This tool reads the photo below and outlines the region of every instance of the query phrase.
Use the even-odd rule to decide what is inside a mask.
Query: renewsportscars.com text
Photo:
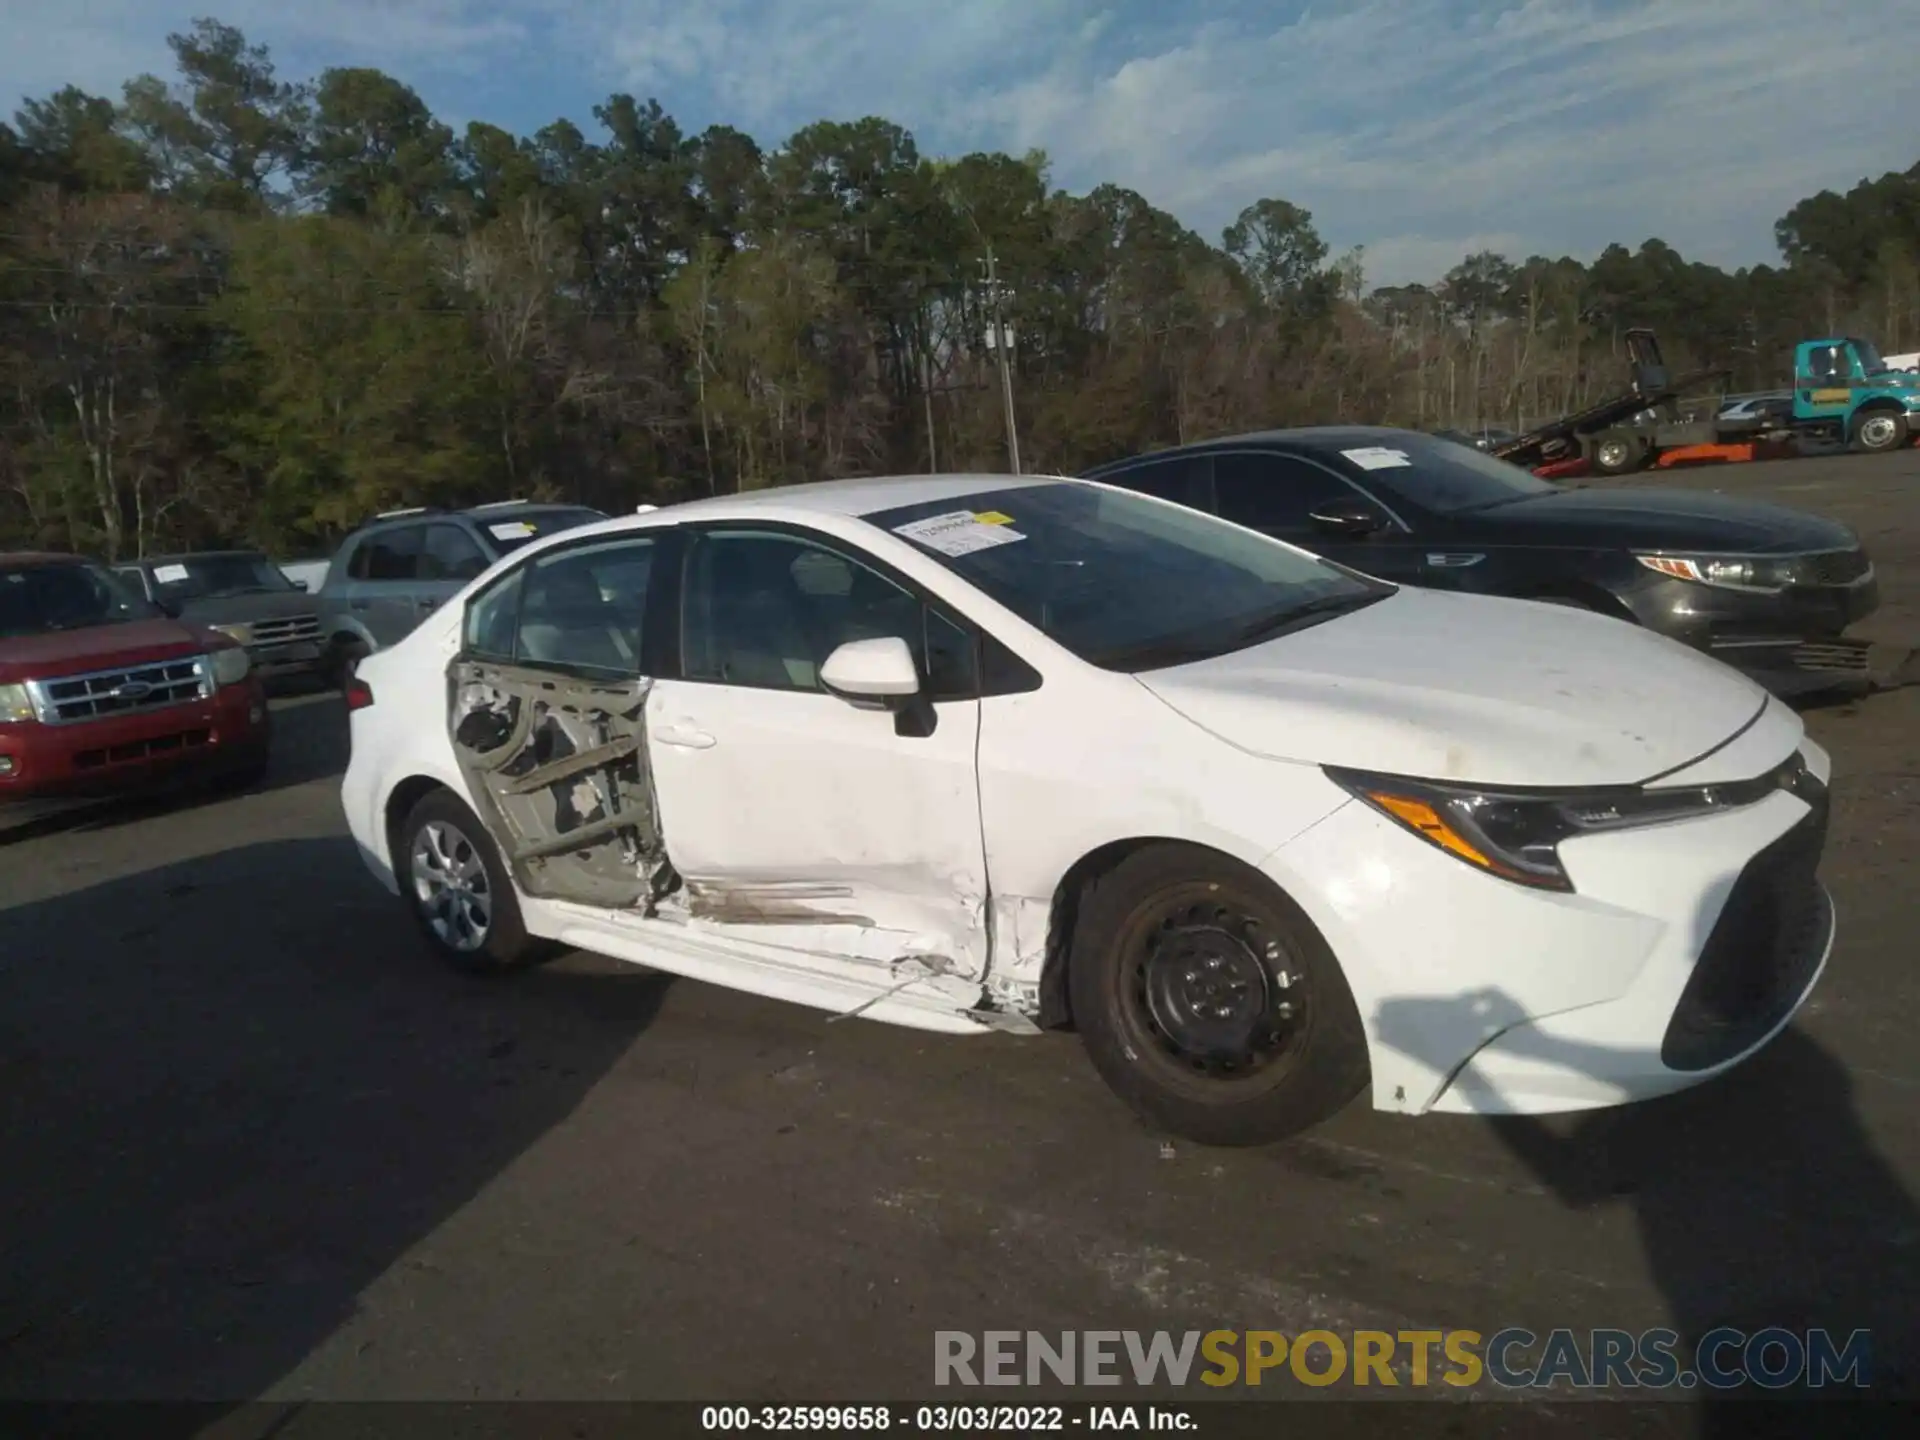
[[[1512,1326],[1487,1335],[1473,1330],[1243,1331],[935,1331],[936,1386],[1034,1386],[1051,1383],[1079,1386],[1259,1386],[1263,1383],[1466,1388],[1488,1382],[1505,1389],[1600,1388],[1866,1388],[1870,1382],[1870,1332],[1716,1329],[1689,1350],[1674,1330],[1553,1330],[1543,1335]]]

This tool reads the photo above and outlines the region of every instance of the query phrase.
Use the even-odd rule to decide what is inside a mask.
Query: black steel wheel
[[[1106,1081],[1143,1116],[1179,1135],[1211,1145],[1259,1144],[1300,1132],[1336,1112],[1364,1086],[1367,1076],[1364,1037],[1357,1010],[1337,962],[1303,913],[1263,876],[1211,851],[1165,842],[1140,849],[1092,884],[1083,897],[1068,962],[1073,1014],[1093,1062]]]

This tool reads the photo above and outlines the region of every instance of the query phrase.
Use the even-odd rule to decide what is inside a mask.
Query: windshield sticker
[[[153,571],[156,582],[163,584],[172,584],[186,582],[189,577],[188,567],[182,564],[167,564],[158,566]]]
[[[526,521],[496,523],[489,526],[490,533],[498,540],[532,537],[536,532],[534,526]]]
[[[964,510],[931,517],[894,527],[894,533],[947,556],[958,557],[996,546],[1023,540],[1025,536],[1010,527],[1010,518],[993,511],[983,515]]]
[[[1411,460],[1406,451],[1384,447],[1363,447],[1341,451],[1343,456],[1362,468],[1368,470],[1411,467]]]

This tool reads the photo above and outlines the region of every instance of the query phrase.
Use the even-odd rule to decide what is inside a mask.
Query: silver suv
[[[498,558],[538,537],[609,518],[588,507],[512,500],[453,511],[417,508],[384,512],[346,537],[330,563],[318,597],[323,630],[328,638],[330,669],[336,679],[343,679],[365,655],[395,643]]]

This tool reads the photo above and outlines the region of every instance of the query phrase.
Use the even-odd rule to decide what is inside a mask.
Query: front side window
[[[539,556],[520,571],[513,657],[517,662],[627,676],[642,673],[641,652],[646,595],[656,543],[652,537],[622,537]],[[504,586],[488,591],[489,599]]]
[[[1312,530],[1311,513],[1329,501],[1361,498],[1353,487],[1321,467],[1294,457],[1275,454],[1235,453],[1214,457],[1216,510],[1220,517],[1251,528],[1289,533]]]
[[[914,655],[931,700],[977,695],[975,648],[972,633],[873,569],[835,551],[794,536],[769,532],[719,531],[699,536],[688,557],[684,583],[682,652],[685,678],[761,688],[820,692],[819,668],[841,643],[893,635],[905,641]]]
[[[129,582],[116,577],[102,567],[84,562],[64,562],[0,568],[0,639],[20,638],[156,618],[162,613]]]
[[[264,554],[237,552],[179,556],[154,560],[147,566],[158,598],[178,602],[243,595],[288,593],[297,589]]]
[[[862,518],[916,547],[1086,661],[1104,668],[1127,671],[1177,664],[1235,650],[1391,594],[1394,588],[1207,515],[1117,491],[1066,481],[1016,486],[873,513]]]

